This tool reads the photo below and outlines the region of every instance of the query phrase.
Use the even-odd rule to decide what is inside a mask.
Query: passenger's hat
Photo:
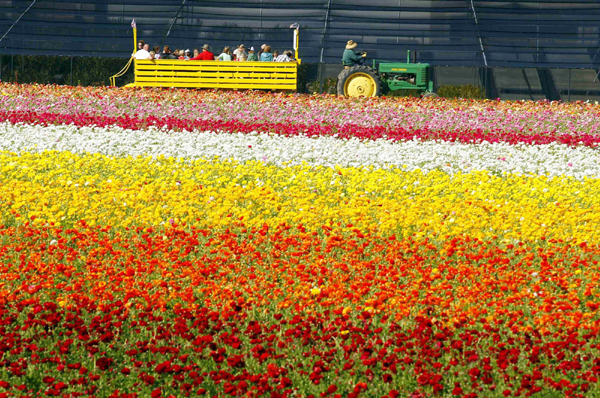
[[[346,49],[353,49],[357,47],[357,43],[352,40],[350,40],[347,42]]]
[[[207,44],[204,44],[202,48],[206,50],[207,50],[211,47]]]

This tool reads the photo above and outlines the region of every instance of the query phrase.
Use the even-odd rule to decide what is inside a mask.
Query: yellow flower
[[[600,208],[600,180],[559,177],[551,180],[543,176],[512,175],[494,176],[484,172],[458,173],[452,176],[440,171],[408,171],[402,167],[383,169],[349,167],[332,169],[306,165],[279,167],[252,161],[243,163],[212,159],[185,162],[170,158],[113,158],[97,154],[90,155],[48,151],[43,153],[0,153],[0,213],[20,223],[31,222],[39,226],[52,222],[66,228],[83,219],[90,225],[109,225],[116,227],[175,225],[229,228],[241,221],[249,227],[276,226],[301,222],[306,229],[314,231],[325,225],[352,224],[354,228],[402,237],[417,236],[468,235],[482,239],[496,235],[506,242],[545,237],[594,244],[600,243],[600,230],[594,227],[600,222],[600,213],[589,209]]]

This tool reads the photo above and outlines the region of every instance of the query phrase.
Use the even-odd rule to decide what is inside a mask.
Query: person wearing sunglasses
[[[150,59],[150,54],[149,49],[150,51],[149,45],[144,43],[145,42],[141,40],[138,44],[138,51],[134,54],[131,55],[136,59],[140,60],[145,60]]]

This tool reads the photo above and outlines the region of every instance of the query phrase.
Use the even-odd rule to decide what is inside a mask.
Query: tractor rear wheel
[[[440,97],[435,93],[431,92],[427,92],[422,95],[423,98],[436,98]]]
[[[375,70],[367,66],[362,65],[358,65],[347,69],[345,69],[338,75],[337,94],[349,97],[374,97],[382,95],[382,84],[380,78]]]

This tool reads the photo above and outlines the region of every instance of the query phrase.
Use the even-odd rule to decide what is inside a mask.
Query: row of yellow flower
[[[0,210],[5,223],[28,219],[41,224],[50,222],[67,226],[83,218],[90,224],[124,226],[183,222],[200,226],[227,226],[241,220],[247,225],[301,224],[309,228],[340,223],[353,224],[355,228],[402,235],[438,233],[442,236],[465,233],[480,238],[495,235],[509,239],[535,239],[545,237],[592,243],[600,241],[600,233],[595,226],[600,222],[600,212],[594,211],[600,204],[600,181],[513,175],[495,176],[485,172],[450,175],[436,171],[426,174],[417,171],[409,172],[402,169],[332,168],[304,166],[278,167],[257,162],[239,163],[219,159],[190,161],[173,159],[113,158],[100,155],[80,155],[67,152],[48,152],[39,154],[0,153]]]

